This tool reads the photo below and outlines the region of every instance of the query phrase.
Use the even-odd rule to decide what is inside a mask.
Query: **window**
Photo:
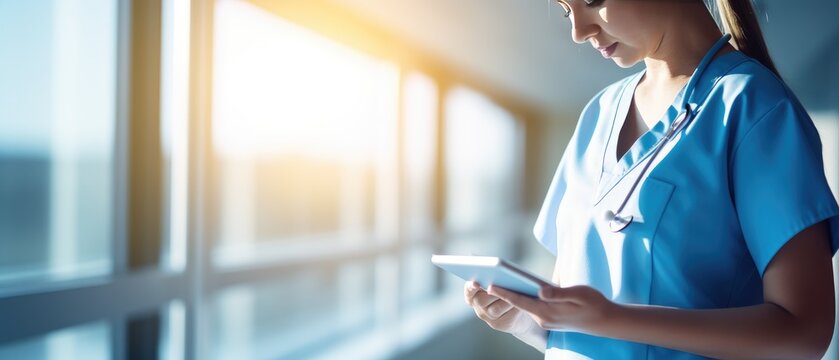
[[[0,1],[0,19],[6,31],[0,33],[0,78],[5,79],[0,85],[0,320],[0,358],[87,359],[125,358],[126,354],[166,359],[184,359],[186,352],[185,262],[186,115],[188,70],[188,35],[190,2],[183,0],[139,1],[108,0]],[[178,236],[171,236],[142,225],[160,222]],[[152,206],[132,207],[138,198],[151,199]],[[128,178],[149,171],[150,177]],[[142,185],[154,183],[148,192]],[[176,190],[163,191],[167,185]]]
[[[412,321],[412,313],[439,299],[440,275],[428,262],[432,252],[474,250],[500,252],[511,240],[517,214],[522,140],[519,122],[510,112],[478,91],[465,87],[441,88],[433,76],[418,70],[406,70],[390,61],[341,44],[275,15],[276,10],[236,0],[218,0],[215,7],[212,128],[214,220],[213,262],[224,281],[215,290],[212,309],[214,356],[301,357],[336,347],[336,339],[354,339],[350,334],[368,333],[384,327],[399,334],[399,321]],[[264,283],[250,284],[259,277]],[[443,202],[440,188],[446,188]],[[406,323],[403,327],[423,326]]]
[[[52,360],[79,359],[102,360],[111,358],[110,336],[111,330],[107,322],[97,322],[54,331],[44,335],[7,344],[0,345],[0,358],[7,359],[39,359]]]
[[[328,15],[310,2],[268,2],[241,0],[90,0],[40,1],[0,3],[0,22],[15,31],[0,32],[0,51],[8,55],[0,63],[0,183],[0,319],[16,326],[0,326],[0,358],[151,358],[172,359],[336,357],[349,352],[364,357],[396,355],[428,338],[439,328],[470,315],[459,299],[444,295],[445,277],[429,263],[431,253],[502,250],[514,225],[517,210],[521,124],[509,110],[477,88],[453,87],[441,68],[388,53],[391,42],[352,17],[331,7]],[[350,39],[354,36],[379,43],[373,49]]]
[[[188,119],[190,54],[190,2],[185,0],[164,0],[161,15],[161,67],[160,106],[161,146],[162,150],[165,188],[162,193],[165,199],[164,206],[164,237],[169,240],[162,252],[163,267],[178,271],[185,270],[187,258],[187,225],[189,150],[189,123]]]
[[[451,252],[481,252],[486,255],[510,253],[498,245],[510,243],[503,238],[513,236],[501,230],[510,226],[504,221],[514,221],[519,211],[519,178],[521,173],[522,143],[520,126],[510,113],[479,93],[466,87],[456,87],[447,95],[446,128],[446,161],[445,166],[447,177],[446,225],[455,240],[462,240],[468,243],[452,244]]]
[[[312,267],[302,271],[283,276],[266,283],[237,285],[226,288],[212,298],[212,357],[219,359],[242,358],[258,359],[279,358],[306,358],[335,343],[352,336],[352,332],[369,329],[374,323],[374,268],[372,263],[349,263],[339,267]]]
[[[421,241],[429,236],[428,231],[434,228],[434,180],[436,170],[437,150],[437,126],[439,90],[433,79],[423,73],[413,72],[406,76],[403,84],[404,92],[404,120],[405,134],[402,138],[404,142],[404,161],[406,188],[410,190],[405,192],[405,204],[406,232],[412,241]]]
[[[409,244],[400,259],[404,273],[401,283],[403,287],[403,299],[406,308],[413,308],[430,299],[434,295],[436,268],[428,266],[430,254],[434,253],[434,240],[437,228],[435,217],[436,194],[435,177],[437,170],[438,101],[440,90],[432,78],[421,72],[410,72],[405,76],[403,84],[403,108],[404,134],[401,138],[403,142],[404,164],[404,189],[400,192],[403,196],[402,216],[404,220],[403,241]]]
[[[398,69],[395,65],[363,55],[282,20],[252,5],[239,1],[218,1],[215,22],[213,145],[216,167],[218,207],[217,260],[227,263],[276,252],[319,251],[318,247],[346,246],[371,241],[392,241],[393,231],[378,216],[394,212],[389,193],[395,186],[395,165],[396,97],[398,90]]]
[[[117,43],[117,0],[73,1],[0,1],[0,21],[6,29],[0,35],[0,78],[4,79],[0,85],[0,230],[0,289],[13,284],[33,284],[65,279],[103,275],[111,272],[111,249],[113,202],[114,136],[116,109]]]

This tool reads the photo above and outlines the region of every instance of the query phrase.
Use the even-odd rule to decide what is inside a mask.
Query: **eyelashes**
[[[567,1],[569,0],[556,0],[557,3],[561,5],[564,11],[564,17],[569,17],[571,13],[571,8]],[[597,7],[602,5],[606,0],[582,0],[586,5],[588,7]]]

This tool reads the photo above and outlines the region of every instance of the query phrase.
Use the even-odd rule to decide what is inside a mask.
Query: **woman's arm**
[[[549,329],[566,329],[601,336],[670,348],[716,358],[794,359],[820,359],[830,342],[835,316],[834,288],[828,225],[824,221],[803,231],[790,240],[774,257],[764,274],[764,304],[746,307],[711,310],[690,310],[638,305],[617,305],[607,300],[598,292],[590,287],[544,288],[540,299],[529,298],[500,288],[490,287],[490,294],[497,296],[528,312],[540,326]]]

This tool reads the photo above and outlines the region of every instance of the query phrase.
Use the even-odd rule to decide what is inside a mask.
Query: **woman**
[[[839,246],[839,209],[825,181],[819,138],[810,118],[779,77],[768,54],[749,0],[717,0],[717,7],[735,46],[721,33],[702,0],[559,0],[571,21],[574,42],[590,44],[623,68],[644,61],[647,69],[611,85],[595,96],[584,110],[552,183],[534,230],[537,239],[557,257],[552,287],[543,288],[537,300],[492,286],[486,292],[473,283],[466,283],[465,298],[479,317],[495,329],[512,334],[553,358],[633,359],[746,358],[819,359],[825,352],[833,331],[835,310],[831,258]]]

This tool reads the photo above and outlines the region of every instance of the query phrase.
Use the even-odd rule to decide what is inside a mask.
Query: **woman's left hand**
[[[597,290],[588,286],[578,286],[563,288],[555,286],[544,286],[539,293],[539,298],[534,298],[495,286],[490,286],[488,293],[504,300],[516,307],[526,312],[543,328],[547,330],[569,330],[592,334],[597,333],[604,325],[617,308],[616,304],[606,298]]]

